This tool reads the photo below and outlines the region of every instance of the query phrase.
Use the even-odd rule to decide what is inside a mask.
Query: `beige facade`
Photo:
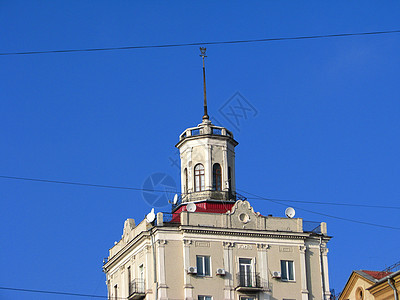
[[[217,300],[294,299],[299,300],[330,299],[327,254],[327,242],[331,239],[327,234],[326,223],[315,224],[311,230],[306,230],[307,223],[300,218],[286,218],[266,216],[254,211],[251,204],[235,192],[235,147],[238,143],[233,138],[232,134],[224,128],[213,126],[206,117],[201,124],[183,132],[177,145],[180,151],[182,171],[182,192],[171,213],[159,212],[153,222],[143,220],[136,226],[133,219],[126,220],[121,240],[110,249],[108,260],[103,267],[107,280],[109,299],[156,299]],[[189,212],[187,206],[190,202],[193,207]]]
[[[398,300],[400,296],[400,271],[397,271],[381,279],[375,284],[372,286],[368,288],[368,290],[374,297],[374,299],[379,300]]]
[[[339,297],[339,300],[398,300],[400,288],[400,271],[394,272],[396,273],[381,271],[376,271],[360,270],[358,271],[353,271]]]

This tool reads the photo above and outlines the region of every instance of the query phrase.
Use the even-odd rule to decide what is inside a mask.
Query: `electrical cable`
[[[83,186],[102,188],[118,189],[127,190],[142,191],[153,192],[159,192],[166,193],[164,192],[183,194],[179,192],[170,190],[166,190],[148,189],[133,187],[120,186],[106,185],[67,181],[63,181],[44,179],[34,178],[20,177],[12,176],[0,175],[0,178],[17,180],[38,182],[60,184],[72,185]],[[246,197],[248,199],[284,202],[290,202],[310,204],[329,205],[340,206],[361,207],[368,208],[391,209],[395,209],[400,210],[400,206],[391,206],[373,205],[342,203],[327,202],[309,201],[297,200],[283,199],[260,197],[258,196],[254,198],[252,197]],[[251,193],[245,192],[249,194]]]
[[[21,292],[29,292],[33,293],[50,294],[60,295],[73,296],[86,297],[97,298],[101,298],[105,299],[109,298],[107,296],[99,295],[84,294],[78,293],[65,292],[57,291],[42,290],[30,289],[18,288],[4,287],[0,286],[0,290],[18,291]],[[118,297],[118,299],[125,299],[127,298]]]
[[[356,220],[337,216],[327,214],[323,213],[317,212],[299,207],[292,206],[294,207],[294,208],[308,212],[314,214],[325,216],[331,218],[342,220],[355,223],[367,225],[384,228],[398,230],[400,230],[400,227],[395,227],[384,225],[373,223]],[[238,189],[238,190],[242,192],[256,197],[260,199],[265,200],[281,205],[286,205],[277,201],[262,197],[255,194]]]
[[[172,44],[152,45],[134,46],[112,47],[96,48],[74,49],[53,50],[35,51],[11,52],[6,52],[0,53],[0,56],[23,55],[46,54],[62,53],[85,52],[107,51],[122,50],[147,49],[150,48],[165,48],[178,47],[210,45],[235,44],[248,43],[268,42],[281,41],[294,40],[317,39],[326,38],[359,36],[372,35],[390,34],[395,33],[400,33],[400,30],[390,30],[386,31],[363,32],[355,33],[350,33],[328,34],[322,35],[300,36],[289,37],[267,38],[258,39],[238,40],[218,41],[204,42],[182,43]]]

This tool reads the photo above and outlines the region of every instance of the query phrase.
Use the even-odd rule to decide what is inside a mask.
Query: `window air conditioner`
[[[190,274],[196,274],[197,272],[197,268],[195,267],[190,267],[187,269],[187,273]]]
[[[281,272],[277,271],[273,271],[275,272],[272,272],[272,277],[275,278],[281,278]]]
[[[222,268],[218,268],[216,272],[216,275],[222,275],[222,276],[226,274],[225,270]]]

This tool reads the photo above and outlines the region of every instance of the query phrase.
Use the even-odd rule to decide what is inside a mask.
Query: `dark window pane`
[[[286,261],[283,261],[282,259],[281,264],[281,277],[283,280],[287,280],[288,278],[287,276]]]
[[[290,280],[294,280],[294,272],[293,261],[289,261],[287,262],[288,264],[288,271],[289,273],[288,276],[289,274],[288,279]]]

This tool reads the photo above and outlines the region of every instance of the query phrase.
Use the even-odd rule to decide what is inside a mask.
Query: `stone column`
[[[184,238],[183,243],[183,251],[184,271],[183,269],[184,275],[183,274],[184,282],[184,299],[187,300],[194,300],[193,297],[193,287],[191,284],[191,278],[187,271],[190,266],[190,246],[192,243],[192,241]]]
[[[224,280],[225,284],[224,291],[224,299],[227,300],[233,300],[234,298],[233,278],[235,275],[233,263],[233,251],[234,243],[230,242],[223,242],[224,267],[226,274]]]
[[[159,291],[158,294],[158,299],[162,300],[166,300],[168,299],[167,292],[166,277],[165,264],[165,246],[168,242],[165,240],[158,240],[157,242],[158,246],[157,251],[157,259],[158,257],[157,266],[157,273],[159,285],[158,286]]]
[[[302,300],[307,300],[309,299],[308,295],[309,295],[307,284],[308,275],[306,267],[306,254],[305,256],[306,250],[306,246],[302,246],[304,245],[300,246],[299,245],[300,261],[301,283],[301,292]]]

